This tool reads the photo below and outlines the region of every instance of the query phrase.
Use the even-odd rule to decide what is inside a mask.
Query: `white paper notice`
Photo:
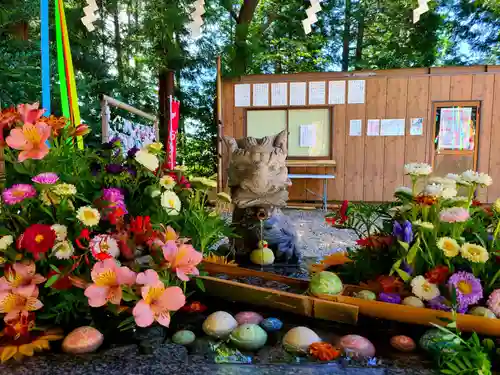
[[[378,119],[369,119],[367,122],[367,136],[379,136],[380,134],[380,120]]]
[[[306,83],[304,82],[294,82],[290,83],[290,105],[293,106],[302,106],[306,105]]]
[[[269,84],[265,83],[263,84],[254,84],[253,87],[253,106],[268,106],[269,104]]]
[[[380,135],[385,136],[404,136],[405,134],[405,119],[385,119],[381,120],[381,128]]]
[[[328,104],[345,104],[345,94],[346,82],[344,81],[330,81],[329,83],[329,87]]]
[[[313,147],[315,147],[316,143],[316,129],[315,125],[311,124],[307,124],[309,125],[300,125],[300,136],[299,143],[300,147],[308,148]]]
[[[238,84],[236,85],[235,86],[235,106],[238,107],[246,107],[250,106],[250,84]]]
[[[350,120],[350,130],[349,135],[352,136],[361,136],[362,134],[362,120],[358,119],[354,120]]]
[[[365,81],[363,80],[349,80],[348,87],[348,103],[351,104],[361,104],[365,103]]]
[[[275,83],[271,84],[271,105],[274,106],[286,106],[288,103],[288,87],[287,83]]]
[[[423,118],[412,118],[411,121],[410,131],[410,135],[415,135],[415,136],[419,135],[423,135]]]
[[[320,105],[325,104],[326,87],[326,83],[323,81],[319,81],[317,82],[309,82],[309,104],[312,105]]]

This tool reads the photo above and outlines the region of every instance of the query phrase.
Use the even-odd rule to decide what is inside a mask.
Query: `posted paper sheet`
[[[285,83],[272,83],[271,86],[271,105],[274,106],[286,106],[288,103],[288,85],[285,81]]]
[[[472,107],[463,107],[461,108],[441,108],[439,129],[438,148],[441,149],[464,150],[474,150],[474,133],[475,131],[472,120]]]
[[[246,107],[250,106],[250,84],[238,84],[236,85],[235,86],[235,106],[238,107]]]
[[[316,129],[315,125],[311,124],[307,124],[309,125],[300,125],[300,136],[299,143],[300,147],[308,148],[313,147],[316,145]]]
[[[421,135],[423,135],[423,118],[412,118],[411,121],[410,131],[410,135],[416,136]]]
[[[325,104],[326,87],[326,83],[323,81],[319,81],[317,82],[309,82],[309,104],[312,105],[320,105]]]
[[[328,104],[345,104],[345,96],[346,82],[344,81],[331,81],[330,80],[329,85]]]
[[[349,135],[352,136],[361,136],[362,134],[362,120],[360,119],[356,119],[354,120],[350,120],[350,130]]]
[[[363,80],[349,80],[348,87],[348,103],[351,104],[361,104],[365,103],[365,81]]]
[[[405,119],[382,119],[381,122],[381,128],[380,135],[385,136],[404,136],[405,134]]]
[[[367,136],[379,136],[380,134],[380,120],[378,119],[369,119],[367,122]]]
[[[290,83],[290,105],[293,106],[302,106],[306,105],[306,83],[304,82],[294,82]]]
[[[268,106],[269,104],[269,84],[265,83],[263,84],[254,84],[253,87],[253,106]]]

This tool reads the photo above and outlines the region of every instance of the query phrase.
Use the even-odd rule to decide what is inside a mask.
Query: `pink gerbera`
[[[55,184],[59,179],[58,175],[56,173],[50,172],[44,172],[46,173],[41,173],[36,176],[32,178],[32,181],[39,184],[50,185]]]
[[[26,199],[35,197],[37,192],[35,188],[31,185],[27,184],[14,184],[11,188],[5,189],[2,193],[2,197],[4,202],[8,205],[13,205],[21,202]]]

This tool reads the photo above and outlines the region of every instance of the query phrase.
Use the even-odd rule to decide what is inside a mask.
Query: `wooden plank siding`
[[[474,66],[470,67],[454,67],[399,69],[380,71],[301,73],[286,75],[264,75],[246,76],[223,81],[223,134],[239,138],[246,134],[246,111],[253,108],[234,108],[234,85],[242,83],[302,82],[326,81],[326,101],[328,101],[328,80],[365,79],[365,103],[332,105],[331,125],[332,139],[332,158],[336,163],[336,167],[291,167],[289,173],[335,174],[337,179],[328,181],[328,196],[330,201],[340,201],[345,200],[377,202],[392,200],[395,187],[409,183],[403,172],[404,164],[412,162],[433,162],[435,149],[434,140],[435,133],[434,102],[453,101],[481,101],[480,113],[477,170],[492,175],[494,185],[479,192],[478,199],[490,203],[500,196],[500,99],[500,66]],[[367,136],[367,124],[369,119],[403,119],[406,125],[404,136]],[[319,197],[305,191],[309,189],[318,194],[322,193],[323,185],[320,180],[295,180],[289,190],[291,201],[320,201]],[[423,118],[423,135],[410,135],[411,118]],[[362,136],[349,136],[350,120],[362,119]],[[227,182],[227,154],[223,160],[223,182]]]

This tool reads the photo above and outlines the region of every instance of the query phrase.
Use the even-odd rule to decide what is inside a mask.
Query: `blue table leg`
[[[328,181],[325,177],[323,187],[323,208],[326,213],[327,210],[327,183]]]

